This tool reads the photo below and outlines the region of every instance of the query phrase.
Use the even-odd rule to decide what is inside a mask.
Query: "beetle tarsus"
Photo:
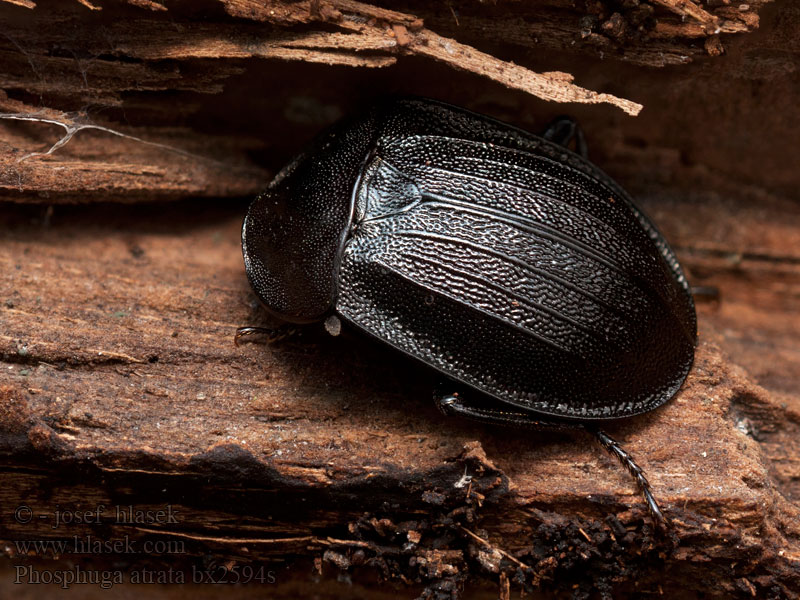
[[[266,343],[273,343],[281,340],[293,335],[297,331],[295,327],[282,326],[275,328],[267,328],[261,327],[247,326],[238,328],[234,337],[234,344],[238,347],[241,343],[242,338],[248,338],[254,335],[264,335]]]
[[[457,414],[457,410],[454,408],[458,401],[458,394],[450,394],[444,396],[435,398],[438,409],[446,416]]]
[[[623,466],[629,471],[635,480],[647,503],[650,512],[654,520],[658,523],[669,526],[668,521],[661,511],[653,494],[649,483],[645,476],[643,470],[636,463],[633,459],[620,445],[620,444],[601,430],[585,427],[587,431],[593,434],[607,451],[618,459]]]

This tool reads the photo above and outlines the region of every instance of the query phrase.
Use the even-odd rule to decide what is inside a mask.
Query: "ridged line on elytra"
[[[430,240],[435,240],[446,244],[449,243],[455,246],[465,246],[481,253],[505,260],[541,276],[552,279],[563,285],[604,306],[607,304],[591,293],[567,281],[560,277],[549,272],[530,265],[526,262],[518,258],[462,239],[416,230],[393,230],[392,233],[401,236],[407,236]]]
[[[381,144],[381,148],[388,148],[407,145],[426,150],[436,147],[444,147],[449,153],[456,149],[460,148],[464,155],[452,157],[460,160],[474,155],[476,151],[509,155],[516,159],[522,158],[540,162],[575,178],[574,183],[585,182],[587,190],[598,183],[605,185],[607,177],[599,178],[594,175],[602,172],[587,160],[572,153],[568,148],[548,142],[556,156],[563,155],[568,160],[562,160],[545,152],[535,152],[525,148],[520,148],[493,142],[479,141],[448,135],[433,135],[414,134],[410,135],[399,136]],[[570,158],[576,158],[581,161],[580,167],[572,162]],[[408,156],[410,148],[405,147],[403,156]],[[502,164],[517,164],[517,160],[511,160]],[[539,144],[536,148],[544,148],[543,144]],[[535,172],[541,172],[537,169],[530,169]]]
[[[473,202],[469,203],[463,200],[455,199],[425,188],[430,181],[452,181],[452,178],[432,177],[419,176],[415,177],[403,169],[390,163],[388,157],[380,156],[383,161],[405,177],[414,182],[423,194],[443,202],[458,203],[462,206],[482,207],[491,215],[505,215],[509,218],[516,220],[523,220],[532,227],[537,227],[541,230],[549,231],[552,235],[565,236],[574,243],[593,253],[607,261],[611,267],[623,272],[622,267],[608,254],[592,247],[572,236],[562,233],[550,226],[538,223],[529,217],[518,213],[514,214],[507,210],[492,207],[484,203]],[[594,222],[601,223],[605,229],[609,229],[618,235],[613,227],[578,206],[564,202],[553,195],[526,187],[508,183],[504,181],[489,180],[468,174],[429,165],[417,165],[413,168],[418,172],[422,171],[443,173],[469,179],[476,182],[491,182],[521,190],[556,203],[568,206],[586,215]],[[576,188],[587,200],[602,206],[603,201],[589,192],[580,188]],[[638,257],[632,255],[623,247],[613,243],[613,238],[609,238],[613,245],[624,252],[632,264],[645,253],[637,251]],[[572,185],[565,182],[544,174],[539,175],[565,185]],[[632,226],[632,230],[639,229]],[[663,255],[660,251],[656,255]]]
[[[527,166],[505,163],[489,159],[482,159],[471,157],[459,157],[462,161],[479,166],[478,171],[490,164],[520,173],[530,173],[534,176],[563,185],[575,194],[573,200],[583,200],[586,204],[602,209],[600,216],[577,204],[568,202],[545,186],[534,186],[532,182],[522,181],[524,177],[496,180],[486,179],[496,184],[529,192],[546,199],[556,204],[567,207],[587,217],[592,223],[600,224],[615,235],[621,235],[610,219],[625,217],[624,213],[608,202],[608,198],[618,199],[618,195],[607,190],[601,197],[596,191],[577,185],[569,180],[561,179],[543,171],[535,171]],[[459,176],[474,178],[479,180],[484,179],[477,175],[455,171]],[[609,221],[603,220],[606,217]]]
[[[604,195],[625,197],[618,185],[606,185],[609,180],[608,176],[596,177],[603,172],[593,166],[587,172],[572,165],[555,159],[543,154],[535,153],[528,150],[446,136],[416,136],[399,137],[386,144],[381,144],[381,150],[386,150],[388,155],[394,150],[402,150],[399,159],[405,160],[425,158],[424,154],[429,153],[432,146],[441,146],[448,155],[436,157],[456,164],[460,161],[475,161],[495,164],[499,166],[516,168],[533,175],[541,175],[565,184],[599,198],[594,190],[600,185],[605,186]],[[497,160],[483,156],[475,156],[475,150],[485,154],[492,153],[502,156],[507,156],[508,160]],[[462,153],[454,156],[448,154],[461,148]],[[455,169],[455,173],[469,174]],[[537,168],[538,164],[550,169]],[[417,165],[426,164],[422,159]],[[566,153],[567,149],[561,148],[562,152]],[[549,175],[548,170],[556,172]],[[424,152],[413,152],[418,149]]]
[[[573,351],[563,347],[559,343],[510,321],[504,319],[504,322],[524,335],[532,337],[553,348],[571,356],[578,355]],[[394,266],[379,260],[375,260],[372,264],[379,266],[398,277],[419,287],[425,287],[419,282],[411,278],[406,274],[396,269]],[[497,318],[496,315],[484,309],[472,306],[471,309],[478,313],[490,318]],[[443,294],[455,302],[459,302],[459,299],[450,294]],[[343,314],[347,314],[341,306],[337,306],[337,310]]]
[[[528,131],[485,115],[468,111],[454,111],[452,106],[442,103],[431,101],[437,107],[435,111],[416,103],[412,103],[415,110],[419,110],[427,115],[429,119],[441,119],[441,111],[446,109],[457,121],[462,121],[466,118],[479,120],[481,124],[485,129],[481,134],[486,138],[493,136],[497,137],[499,141],[491,142],[473,142],[477,143],[489,143],[533,154],[547,158],[550,154],[567,156],[561,162],[567,166],[592,178],[597,178],[613,189],[619,189],[618,185],[589,161],[565,147]],[[428,134],[427,137],[435,137],[452,140],[451,136],[433,135]],[[412,137],[423,137],[427,134],[416,134]],[[521,148],[515,145],[524,144]]]
[[[474,163],[482,160],[485,164],[511,167],[523,172],[527,172],[536,175],[542,175],[563,183],[573,188],[581,190],[593,196],[597,196],[599,191],[603,196],[616,195],[612,188],[603,189],[603,182],[583,171],[579,170],[568,164],[547,156],[497,145],[491,147],[491,153],[497,154],[497,158],[486,158],[477,156],[473,154],[459,155],[451,157],[452,161],[468,161]],[[477,149],[474,144],[468,144],[467,149],[472,150]],[[508,160],[502,159],[508,156]]]
[[[604,192],[604,196],[615,196],[630,208],[636,223],[645,227],[648,239],[654,240],[659,243],[658,254],[669,260],[671,256],[660,247],[663,240],[660,234],[649,222],[621,188],[601,171],[587,162],[587,169],[578,169],[576,165],[568,164],[527,150],[507,147],[497,144],[488,145],[488,143],[443,136],[423,136],[417,135],[397,139],[383,146],[388,150],[395,150],[402,145],[403,153],[400,159],[405,160],[414,156],[404,144],[408,140],[431,140],[442,143],[449,151],[453,145],[461,144],[470,149],[488,149],[494,152],[507,154],[511,159],[526,159],[543,164],[563,173],[564,177],[559,177],[523,164],[518,164],[513,160],[506,162],[479,157],[459,156],[444,160],[474,160],[479,166],[481,162],[491,162],[505,168],[517,169],[535,176],[540,176],[573,189],[581,196],[601,207],[607,206],[603,198],[591,190],[601,184],[607,188]],[[485,177],[478,177],[454,168],[454,170],[432,167],[423,163],[415,163],[420,168],[433,169],[474,179],[491,181],[504,185],[513,185],[506,182]],[[555,195],[543,193],[525,186],[516,186],[551,199],[556,202],[561,202]],[[575,209],[593,217],[593,215],[577,205],[567,204]],[[613,211],[609,216],[613,214],[625,218],[625,212]],[[575,180],[585,183],[580,186]],[[413,146],[425,147],[418,143]],[[611,224],[605,224],[615,230]]]
[[[460,200],[454,200],[446,197],[425,193],[422,203],[416,204],[428,206],[439,204],[458,209],[471,214],[492,216],[494,221],[499,221],[537,237],[560,243],[586,259],[593,260],[614,271],[628,280],[641,291],[652,298],[657,298],[659,304],[669,304],[666,294],[669,290],[662,285],[660,289],[655,287],[652,283],[637,273],[625,270],[614,262],[579,240],[546,225],[541,225],[525,217],[518,217],[508,212],[479,205],[470,204]],[[602,303],[612,310],[617,310],[611,304]]]
[[[597,306],[606,309],[613,314],[617,320],[623,323],[640,317],[635,314],[623,310],[621,306],[617,306],[606,302],[591,292],[547,270],[530,265],[521,258],[519,260],[526,266],[523,270],[524,276],[532,279],[531,274],[535,275],[537,279],[550,286],[551,291],[558,294],[562,294],[571,292],[585,299],[591,300]],[[502,264],[507,255],[503,253],[499,256],[490,254],[487,250],[482,256],[497,259]],[[462,244],[448,244],[443,241],[443,245],[463,251]],[[401,230],[392,230],[393,234]],[[478,245],[481,249],[486,247]]]
[[[407,255],[409,259],[423,262],[431,266],[434,270],[439,269],[482,284],[487,288],[491,288],[519,301],[522,308],[529,308],[531,313],[546,314],[566,322],[575,328],[583,331],[602,343],[610,345],[620,350],[624,350],[620,345],[610,340],[603,338],[599,333],[588,326],[553,308],[531,300],[475,273],[465,272],[445,264],[417,254],[418,255]],[[502,321],[517,327],[525,332],[536,333],[531,330],[507,318],[499,312],[484,310],[484,314],[489,314]],[[456,301],[463,301],[465,298],[455,298],[445,290],[440,288],[433,288],[431,283],[417,279],[418,283],[428,288],[439,292],[452,298]],[[470,303],[469,308],[479,308]],[[573,354],[578,354],[572,350],[567,351]]]
[[[620,235],[614,226],[576,204],[567,202],[559,198],[556,191],[541,187],[537,189],[511,181],[493,180],[432,165],[415,165],[411,171],[416,174],[416,178],[405,171],[400,171],[415,182],[424,193],[431,195],[444,196],[430,189],[432,182],[446,181],[450,184],[464,182],[476,184],[482,187],[489,183],[506,188],[511,188],[532,196],[534,200],[540,198],[546,202],[568,208],[581,214],[592,224],[611,234],[606,237],[606,244],[614,250],[624,254],[633,265],[648,253],[639,247],[626,247],[614,241]],[[605,201],[585,190],[573,186],[569,183],[539,172],[538,177],[546,178],[565,186],[573,187],[576,194],[580,195],[587,203],[592,203],[603,207]],[[631,214],[630,231],[639,230],[638,223],[635,215]],[[488,203],[472,202],[476,205],[491,208]],[[646,244],[651,238],[646,235],[641,241]],[[507,209],[495,208],[497,210],[511,214]],[[624,213],[615,211],[620,217],[624,217]],[[463,196],[470,196],[466,189]],[[613,260],[608,254],[604,252],[609,260]],[[601,250],[593,248],[599,254]]]
[[[615,227],[585,208],[573,203],[568,202],[552,193],[547,193],[546,189],[513,179],[491,179],[487,177],[477,175],[473,172],[468,173],[460,171],[455,171],[442,167],[430,165],[415,165],[419,169],[442,171],[461,179],[478,182],[484,182],[510,189],[544,200],[548,203],[561,208],[565,213],[571,216],[582,216],[592,225],[603,229],[609,234],[608,238],[613,242],[613,236],[620,235]],[[609,208],[601,197],[565,181],[561,181],[544,173],[537,172],[536,176],[552,179],[574,189],[577,196],[579,196],[589,204],[593,203],[605,209]],[[487,159],[482,162],[522,171],[530,171],[526,168]],[[482,160],[475,158],[464,158],[463,160],[481,165]]]
[[[473,406],[459,399],[457,408],[449,407],[445,410],[450,410],[464,417],[473,419],[493,421],[499,424],[512,424],[519,427],[530,429],[544,429],[556,431],[574,431],[581,428],[580,425],[560,423],[554,421],[538,420],[532,420],[530,413],[523,413],[516,411],[512,411],[488,410]],[[498,419],[499,415],[503,420]]]
[[[563,200],[558,192],[542,193],[542,185],[534,186],[525,179],[540,178],[561,185],[573,192],[576,197],[583,199],[590,205],[595,204],[602,209],[610,210],[604,198],[591,189],[576,184],[570,181],[531,167],[509,162],[503,162],[481,157],[438,157],[436,163],[418,156],[404,154],[398,157],[396,152],[379,154],[387,162],[393,160],[404,163],[403,167],[421,171],[431,171],[448,175],[446,178],[432,177],[430,181],[451,181],[453,177],[469,178],[470,180],[490,182],[536,193],[572,208],[594,219],[603,220],[585,208]],[[484,175],[478,175],[458,168],[458,161],[476,163],[479,171],[487,163],[521,174],[519,182],[509,179],[499,179]],[[539,157],[535,158],[553,167],[565,168],[558,163]],[[606,190],[605,197],[615,197],[618,195]],[[400,167],[395,167],[407,176],[407,172]]]
[[[426,196],[423,203],[417,205],[431,206],[438,203],[449,208],[454,208],[473,215],[481,215],[488,214],[492,216],[494,221],[501,222],[536,237],[561,244],[575,252],[584,259],[593,260],[620,275],[645,294],[658,299],[659,303],[665,303],[665,298],[646,280],[637,274],[626,271],[612,263],[607,261],[593,250],[575,239],[574,244],[572,238],[563,234],[544,225],[538,225],[525,219],[519,219],[505,212],[483,207],[477,207],[462,202],[440,197]],[[619,314],[625,314],[617,307],[585,291],[580,290],[588,297],[600,304]],[[395,234],[402,230],[393,230]],[[557,274],[552,277],[557,278]]]
[[[610,257],[598,252],[583,242],[570,235],[559,231],[547,225],[537,223],[526,217],[519,217],[508,212],[481,205],[477,206],[466,202],[426,192],[423,201],[426,206],[439,204],[477,215],[488,215],[497,220],[538,237],[559,243],[569,248],[585,258],[591,259],[618,273],[631,277],[630,273],[626,271]]]

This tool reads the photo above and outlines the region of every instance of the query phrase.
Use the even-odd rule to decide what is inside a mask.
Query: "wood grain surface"
[[[320,326],[272,346],[232,344],[237,325],[266,323],[244,276],[238,238],[243,205],[224,206],[198,201],[173,205],[56,208],[45,222],[30,209],[5,213],[2,266],[3,450],[16,466],[3,472],[4,507],[25,500],[46,515],[55,506],[173,506],[182,516],[179,523],[118,525],[110,515],[102,518],[106,534],[185,539],[194,544],[192,553],[210,552],[221,560],[239,556],[246,545],[248,560],[337,552],[348,558],[359,548],[367,560],[404,556],[389,572],[413,581],[500,570],[501,557],[484,556],[466,529],[525,563],[528,581],[557,580],[583,560],[595,579],[623,556],[627,571],[653,590],[660,578],[653,555],[676,577],[703,568],[735,573],[726,594],[751,575],[796,590],[798,547],[797,509],[798,413],[796,378],[757,370],[765,361],[797,374],[797,307],[781,296],[796,297],[800,277],[778,260],[779,283],[759,273],[760,290],[749,289],[754,269],[743,256],[734,279],[708,256],[731,254],[724,242],[713,251],[688,247],[680,252],[690,269],[704,267],[709,281],[721,286],[723,303],[702,308],[696,364],[679,396],[662,410],[608,428],[642,464],[675,530],[655,539],[643,503],[627,474],[586,435],[560,435],[502,430],[444,418],[430,402],[435,376],[355,335],[327,336]],[[39,525],[6,523],[6,537],[63,535],[47,518]],[[433,572],[407,563],[445,545],[450,552]],[[755,368],[772,390],[759,386],[723,353],[729,341],[736,359]],[[559,543],[582,544],[585,558],[565,557],[553,552]],[[530,546],[547,531],[553,547]],[[612,532],[627,536],[625,544],[608,540]],[[777,269],[762,255],[758,269]],[[741,307],[751,294],[765,302]],[[783,325],[770,330],[783,305]],[[696,591],[709,592],[703,580],[696,580]],[[659,221],[670,232],[669,213]]]

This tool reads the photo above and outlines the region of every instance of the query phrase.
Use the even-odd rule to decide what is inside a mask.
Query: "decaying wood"
[[[622,134],[623,145],[634,130],[647,130],[655,147],[673,146],[675,134],[685,128],[703,128],[718,102],[733,108],[751,94],[746,80],[769,80],[770,97],[759,101],[762,106],[775,106],[777,114],[788,114],[781,104],[794,95],[781,78],[795,69],[796,37],[791,35],[794,7],[787,2],[772,9],[771,37],[753,51],[735,53],[740,64],[721,77],[707,76],[708,85],[723,89],[701,105],[685,93],[686,105],[668,122],[653,112],[638,125],[579,109],[574,102],[611,102],[635,112],[640,104],[665,105],[687,81],[675,76],[656,84],[618,62],[601,61],[602,70],[583,58],[612,42],[598,33],[639,18],[627,13],[618,19],[601,3],[587,4],[585,15],[556,0],[530,9],[523,3],[501,3],[493,8],[468,2],[444,11],[408,4],[399,12],[357,2],[225,3],[217,13],[198,21],[191,4],[177,3],[165,11],[118,4],[93,12],[77,3],[44,4],[32,10],[2,4],[0,113],[47,118],[60,115],[62,124],[105,126],[106,132],[82,130],[45,161],[21,158],[46,151],[62,137],[58,126],[0,119],[0,191],[10,200],[39,202],[45,193],[50,202],[104,200],[137,201],[160,189],[163,198],[184,195],[213,197],[251,195],[269,178],[261,167],[278,168],[288,155],[276,149],[287,144],[297,151],[300,141],[347,110],[364,78],[357,71],[324,69],[331,66],[390,67],[375,71],[382,84],[369,90],[437,94],[458,104],[488,103],[495,113],[520,123],[520,115],[530,112],[524,97],[509,95],[500,111],[490,103],[500,89],[489,81],[571,105],[568,112],[593,118],[594,152]],[[667,62],[697,56],[675,41],[691,39],[696,51],[719,54],[742,38],[725,34],[744,18],[752,30],[765,3],[755,2],[742,9],[722,4],[706,10],[718,20],[720,31],[710,35],[685,29],[699,26],[697,19],[671,22],[671,11],[659,12],[655,27],[644,37],[620,37],[606,57],[629,61],[655,53]],[[766,118],[741,125],[770,127],[790,140],[800,127]],[[754,173],[764,168],[764,148],[739,154]],[[619,99],[621,94],[589,92],[588,88],[622,90],[629,80],[637,103]],[[518,63],[548,64],[543,54],[554,51],[564,70],[540,69]],[[707,128],[708,141],[698,137],[695,152],[714,151],[719,135]],[[522,57],[515,62],[496,59],[486,50],[500,46]],[[732,149],[723,149],[721,167],[737,174],[748,170],[728,160]],[[460,87],[447,84],[454,78],[450,66],[465,72]],[[325,97],[308,106],[317,82]],[[565,109],[550,105],[537,112],[560,113]],[[422,56],[441,63],[447,78]],[[540,119],[522,125],[540,129]],[[162,146],[133,143],[132,137]],[[297,104],[290,119],[286,105]],[[108,129],[129,136],[116,138]],[[788,154],[775,152],[784,163]],[[706,41],[698,47],[697,34]],[[776,26],[786,32],[775,36]]]
[[[623,3],[600,0],[583,3],[583,18],[575,13],[579,5],[566,0],[551,0],[529,4],[507,0],[490,4],[477,1],[444,4],[410,1],[390,3],[396,11],[353,0],[314,0],[294,2],[255,2],[244,0],[224,0],[225,10],[233,16],[288,26],[318,21],[329,22],[364,33],[377,23],[419,29],[423,22],[433,25],[432,30],[450,37],[460,37],[453,34],[499,39],[524,46],[539,45],[543,48],[573,50],[576,44],[591,52],[615,56],[634,63],[655,66],[685,63],[703,54],[704,48],[691,42],[695,39],[712,37],[720,34],[748,32],[758,28],[760,8],[772,0],[753,0],[747,3],[732,3],[727,0],[712,0],[703,7],[689,0],[659,0]],[[168,12],[166,5],[144,0],[129,0],[128,4],[157,12]],[[29,0],[3,0],[7,3],[32,9],[37,5]],[[83,4],[95,9],[103,6]]]
[[[79,3],[15,2],[0,7],[0,89],[0,247],[0,501],[0,537],[8,563],[0,568],[0,594],[15,592],[8,564],[123,569],[128,577],[141,566],[220,576],[220,568],[282,564],[267,595],[301,596],[294,585],[312,572],[328,580],[346,576],[374,597],[396,584],[403,596],[453,597],[460,589],[570,596],[668,594],[671,588],[689,597],[793,597],[800,593],[800,214],[793,140],[800,136],[797,114],[800,10],[790,2],[708,3],[512,2],[394,3],[391,8],[352,1],[270,2],[226,1],[199,20],[190,2]],[[656,533],[629,476],[587,437],[498,430],[442,417],[431,404],[434,376],[351,333],[334,339],[316,328],[271,346],[231,343],[236,326],[267,323],[244,277],[238,236],[246,201],[322,126],[387,91],[431,95],[538,131],[555,114],[573,113],[587,130],[592,158],[635,194],[674,246],[694,283],[719,286],[722,302],[700,305],[700,343],[695,367],[679,396],[662,410],[608,428],[643,466],[675,529]],[[175,543],[156,556],[26,549],[19,542],[87,537]],[[593,100],[631,97],[647,108],[634,120],[608,105],[552,104],[530,96],[538,90],[564,102],[577,92],[572,76]],[[117,519],[115,508],[178,511],[175,521]],[[98,518],[53,527],[56,511],[98,510]],[[638,65],[683,64],[713,54],[681,69],[651,70]],[[30,521],[8,517],[20,505],[32,509]]]
[[[349,0],[340,0],[335,7],[328,5],[314,7],[307,2],[267,3],[232,0],[223,3],[227,12],[232,16],[268,25],[247,27],[240,33],[240,24],[230,23],[194,28],[194,35],[186,36],[175,30],[169,14],[148,16],[136,22],[103,22],[103,28],[93,33],[89,29],[81,44],[82,52],[97,56],[107,54],[137,58],[158,53],[159,58],[196,58],[200,57],[227,58],[246,56],[361,66],[383,66],[392,62],[398,53],[431,57],[452,67],[476,73],[547,100],[586,103],[610,103],[631,114],[638,114],[642,105],[607,94],[600,94],[574,85],[567,74],[539,74],[501,60],[451,39],[446,38],[424,28],[421,20],[416,17]],[[29,23],[22,23],[24,33],[12,26],[5,32],[10,41],[24,40],[28,62],[35,59],[38,50],[43,53],[45,62],[54,62],[46,53],[54,44],[72,44],[70,28],[65,28],[63,22],[54,23],[40,10],[33,18],[43,18],[46,24],[40,29],[32,29]],[[275,34],[275,28],[301,23],[328,25],[352,35],[319,31]],[[364,61],[357,56],[367,50],[378,54],[373,61]],[[15,83],[13,76],[0,83],[6,89]],[[54,84],[42,79],[40,90]],[[153,31],[153,38],[141,35],[141,31]],[[171,29],[166,35],[157,35],[164,28]],[[39,33],[32,40],[29,31]],[[154,48],[150,39],[156,40]]]
[[[800,261],[786,265],[784,249],[764,235],[760,259],[742,256],[732,277],[730,265],[712,261],[740,250],[738,236],[702,239],[682,221],[680,206],[660,211],[659,221],[680,249],[681,260],[722,285],[723,304],[701,307],[700,344],[695,366],[679,397],[658,412],[611,428],[644,467],[675,529],[669,535],[653,535],[645,507],[626,473],[587,438],[503,431],[445,419],[431,404],[432,376],[357,337],[329,338],[320,329],[270,346],[251,344],[236,348],[231,341],[237,325],[264,322],[243,274],[238,241],[242,207],[170,207],[56,208],[44,224],[31,208],[5,212],[0,288],[4,329],[0,337],[4,376],[0,442],[9,468],[3,469],[2,506],[29,505],[45,518],[36,524],[3,522],[6,540],[69,538],[83,534],[184,541],[182,561],[209,552],[219,561],[248,560],[318,556],[333,570],[369,564],[388,578],[426,583],[482,577],[496,581],[500,573],[546,591],[568,584],[625,591],[633,582],[654,593],[666,581],[685,581],[689,591],[727,597],[746,589],[800,591],[800,541],[797,464],[800,455],[796,303],[787,302],[800,291]],[[109,513],[98,524],[52,528],[54,506],[111,511],[117,505],[153,510],[169,505],[182,516],[177,523],[118,524]],[[760,388],[719,349],[733,337],[738,360],[795,353],[782,359],[790,379],[777,381],[783,392]],[[782,306],[783,335],[774,336],[762,319]],[[764,269],[780,270],[780,282],[753,292],[746,280],[771,281]],[[732,230],[745,208],[726,217],[723,229]],[[749,303],[752,292],[768,303]],[[703,578],[691,576],[702,563]]]
[[[0,172],[0,186],[7,198],[24,197],[33,190],[40,199],[52,193],[61,201],[77,202],[118,200],[137,201],[152,199],[154,192],[159,198],[195,196],[239,196],[251,194],[263,187],[267,174],[247,161],[246,150],[256,145],[253,140],[200,135],[185,128],[165,127],[127,133],[131,128],[102,126],[94,123],[84,115],[64,113],[50,109],[39,109],[6,98],[0,100],[0,120],[12,123],[2,128],[3,136],[0,142],[4,155]]]

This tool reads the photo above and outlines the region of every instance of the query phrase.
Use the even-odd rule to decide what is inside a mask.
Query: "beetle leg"
[[[566,116],[561,116],[555,118],[547,127],[542,135],[545,139],[568,148],[573,141],[575,145],[575,152],[584,158],[588,158],[588,149],[584,135],[582,130],[575,120]]]
[[[715,286],[691,286],[690,290],[695,300],[700,299],[711,302],[720,302],[720,290]]]
[[[642,469],[626,451],[612,438],[603,431],[581,423],[575,423],[541,420],[528,413],[521,411],[492,409],[480,407],[466,400],[456,392],[436,398],[438,408],[446,415],[456,415],[489,424],[506,425],[536,429],[559,430],[569,430],[582,429],[595,436],[603,447],[611,454],[630,472],[639,488],[656,523],[668,525],[667,520],[660,509]]]
[[[241,327],[237,329],[234,338],[235,345],[239,347],[241,338],[245,337],[249,337],[253,335],[264,335],[266,343],[273,343],[294,335],[299,330],[295,327],[289,324],[285,324],[275,328],[253,327]]]
[[[435,398],[438,407],[441,412],[448,416],[456,415],[489,424],[521,427],[539,429],[564,430],[572,430],[581,428],[581,425],[543,420],[534,418],[531,414],[522,411],[504,410],[493,408],[482,408],[465,400],[460,394],[454,393]]]
[[[642,470],[628,453],[613,439],[601,430],[585,426],[583,427],[596,437],[600,443],[608,452],[616,457],[620,462],[631,474],[635,480],[647,503],[649,509],[656,523],[669,524],[661,511],[656,500],[652,493],[651,487]]]

